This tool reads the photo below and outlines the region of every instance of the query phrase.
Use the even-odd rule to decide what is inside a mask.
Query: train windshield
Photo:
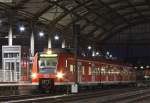
[[[47,58],[40,58],[39,63],[39,73],[54,73],[56,69],[57,63],[57,58],[55,57],[49,57]]]

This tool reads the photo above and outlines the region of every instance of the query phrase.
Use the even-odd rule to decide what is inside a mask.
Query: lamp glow
[[[90,46],[88,46],[88,49],[91,50],[93,48]]]
[[[36,79],[37,77],[37,73],[33,73],[32,76],[33,79]]]
[[[24,26],[20,26],[19,28],[21,32],[25,31],[25,27]]]
[[[40,31],[42,32],[39,32],[39,36],[42,37],[44,36],[44,32]]]
[[[52,54],[52,52],[53,51],[49,50],[48,49],[47,54]]]
[[[99,55],[99,52],[96,52],[96,55]]]
[[[60,79],[62,79],[64,76],[65,75],[61,72],[57,72],[56,77]]]
[[[54,39],[57,40],[59,40],[59,36],[57,35],[55,35]]]

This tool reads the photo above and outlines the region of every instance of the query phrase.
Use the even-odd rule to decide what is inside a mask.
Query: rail
[[[43,103],[49,101],[49,103],[55,103],[53,102],[58,103],[63,102],[76,101],[84,99],[95,98],[100,98],[101,102],[99,103],[109,103],[108,101],[110,100],[111,101],[115,99],[118,99],[117,95],[121,96],[119,98],[127,96],[130,94],[130,96],[134,96],[135,94],[139,95],[141,94],[142,96],[144,92],[145,94],[145,90],[146,91],[150,93],[150,89],[145,87],[143,88],[129,88],[119,89],[107,90],[99,91],[92,93],[86,93],[66,95],[55,96],[49,95],[42,96],[42,95],[26,96],[10,97],[3,97],[3,100],[1,96],[0,100],[2,101],[6,101],[10,103],[21,103],[19,102],[24,103],[34,102],[38,103],[41,102]],[[107,101],[107,102],[104,101],[108,100]]]

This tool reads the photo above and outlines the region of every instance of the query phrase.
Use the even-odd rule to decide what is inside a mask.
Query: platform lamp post
[[[34,37],[35,33],[35,28],[36,20],[32,20],[31,22],[30,20],[30,30],[31,34],[30,37],[30,45],[29,58],[29,70],[27,71],[29,75],[30,75],[31,75],[31,71],[33,62],[33,58],[35,54],[34,55],[35,47],[35,35]],[[27,78],[30,80],[31,80],[30,76]]]
[[[74,52],[75,58],[74,56],[75,60],[75,86],[77,90],[78,88],[78,63],[77,59],[78,53],[78,37],[80,33],[80,25],[78,24],[73,23],[73,28],[74,42]],[[79,90],[75,91],[78,92],[78,91]]]

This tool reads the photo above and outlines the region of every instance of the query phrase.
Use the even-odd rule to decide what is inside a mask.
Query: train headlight
[[[57,72],[56,77],[60,79],[62,79],[64,76],[65,75],[61,72]]]
[[[37,78],[37,73],[32,73],[32,77],[33,79]]]

